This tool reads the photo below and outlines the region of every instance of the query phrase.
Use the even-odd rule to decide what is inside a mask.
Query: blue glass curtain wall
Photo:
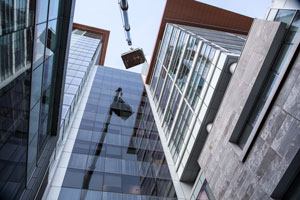
[[[59,199],[120,199],[148,199],[156,197],[156,199],[176,199],[176,195],[162,148],[152,113],[140,75],[135,73],[99,66],[90,92],[78,133],[67,169]]]

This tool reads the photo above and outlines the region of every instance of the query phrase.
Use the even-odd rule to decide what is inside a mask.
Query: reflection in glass
[[[289,10],[281,9],[283,10],[279,10],[274,20],[274,21],[278,21],[283,22],[287,24],[287,28],[290,24],[292,19],[293,19],[294,15],[296,12],[295,10]]]
[[[80,199],[81,190],[80,189],[68,188],[62,187],[60,193],[58,200],[64,200],[69,199],[76,200],[80,200]]]
[[[165,116],[163,126],[165,130],[166,136],[166,138],[168,138],[170,131],[171,128],[173,124],[175,117],[175,115],[178,109],[180,98],[181,100],[181,95],[178,89],[176,88],[174,88],[171,98],[172,100],[168,106]]]
[[[102,199],[112,199],[112,200],[125,198],[134,199],[140,199],[146,195],[162,198],[167,197],[176,198],[169,171],[167,167],[155,124],[149,103],[140,78],[138,74],[102,67],[96,73],[97,80],[93,84],[83,116],[78,134],[73,149],[72,154],[77,154],[79,158],[70,160],[67,171],[71,170],[71,166],[76,167],[81,171],[79,174],[84,173],[83,180],[81,175],[77,175],[79,182],[83,181],[81,187],[82,191],[81,198],[84,199],[89,195],[88,192],[93,190],[102,192]],[[79,189],[79,185],[74,185],[64,180],[63,188],[74,187]],[[85,169],[83,169],[86,156],[88,156]],[[158,186],[159,184],[163,189],[159,191]],[[99,192],[94,195],[101,195]]]
[[[199,43],[199,39],[194,38],[196,37],[191,36],[190,38],[186,49],[184,55],[182,62],[179,68],[179,73],[176,83],[179,87],[182,92],[184,88],[187,81],[187,78],[189,73],[191,69],[195,54]]]
[[[46,40],[46,25],[45,23],[43,24],[37,25],[35,29],[35,37],[34,46],[33,63],[33,68],[37,67],[38,66],[42,63],[44,59],[44,55]]]
[[[173,28],[172,26],[168,24],[166,28],[166,29],[163,40],[161,46],[159,55],[156,62],[155,70],[153,74],[152,80],[150,86],[151,84],[151,90],[154,91],[157,81],[162,65],[164,58],[164,57],[166,54],[168,44],[171,34],[172,28]],[[171,50],[169,48],[169,54]]]
[[[164,88],[160,102],[158,109],[158,112],[160,116],[164,113],[166,107],[167,101],[169,97],[171,90],[172,82],[170,77],[168,75],[167,78]]]
[[[46,59],[51,56],[55,53],[56,53],[58,48],[57,33],[58,20],[53,20],[49,22],[48,21],[47,36],[47,42],[46,46],[45,59]]]
[[[46,21],[47,20],[48,8],[48,0],[37,0],[36,3],[36,24],[38,24]]]
[[[159,99],[159,97],[163,88],[162,89],[163,85],[163,84],[165,80],[166,74],[166,70],[165,72],[164,68],[162,68],[159,80],[157,86],[154,96],[154,102],[155,100],[156,104]]]
[[[184,139],[185,139],[186,135],[190,128],[190,123],[193,116],[193,114],[188,106],[185,101],[184,101],[179,112],[179,114],[176,122],[175,125],[174,131],[171,137],[171,141],[169,146],[171,150],[171,153],[173,157],[173,160],[176,162],[177,159],[180,151],[182,147]]]
[[[276,15],[278,10],[276,9],[271,9],[268,15],[267,20],[273,21]]]
[[[62,0],[50,0],[49,13],[48,19],[50,22],[50,20],[58,18],[59,10],[59,5],[61,1]]]
[[[29,136],[28,154],[27,163],[27,182],[31,177],[33,172],[36,166],[37,149],[38,135],[38,131],[40,108],[40,103],[38,102],[31,111],[30,114]]]
[[[298,35],[300,26],[300,12],[298,12],[295,17],[291,25],[285,40],[285,42],[290,43],[294,43],[297,35]]]
[[[166,69],[168,69],[170,61],[171,56],[174,49],[175,44],[179,34],[179,29],[177,28],[173,28],[172,34],[171,37],[169,44],[167,48],[166,54],[164,59],[163,64],[164,65]]]
[[[1,137],[0,150],[0,162],[1,168],[0,172],[1,182],[1,186],[0,199],[14,199],[18,192],[25,187],[26,175],[27,148],[21,148],[23,145],[28,143],[28,132],[29,116],[30,108],[29,110],[30,96],[30,78],[31,74],[28,69],[27,71],[19,75],[17,80],[8,83],[9,91],[1,90],[0,97],[0,133]]]
[[[40,98],[41,94],[42,79],[43,65],[42,63],[41,65],[32,72],[32,76],[31,97],[31,107],[33,107]]]
[[[6,35],[0,36],[0,54],[1,58],[0,63],[0,89],[16,78],[19,74],[24,72],[31,67],[32,52],[33,36],[33,32],[31,28],[27,28],[29,29],[22,30]]]
[[[180,34],[178,41],[176,45],[175,51],[170,65],[170,69],[169,72],[172,78],[174,79],[178,68],[179,61],[184,49],[184,47],[186,43],[188,36],[189,35],[185,32],[181,31]]]

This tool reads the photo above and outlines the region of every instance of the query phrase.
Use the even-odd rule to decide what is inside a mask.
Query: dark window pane
[[[298,173],[289,187],[288,191],[285,194],[283,198],[283,199],[288,200],[295,200],[300,198],[300,172],[298,172]]]
[[[131,176],[123,175],[122,178],[122,188],[124,193],[136,194],[140,194],[140,182],[141,182],[139,177],[135,176]]]
[[[44,65],[43,80],[43,91],[47,90],[51,87],[52,87],[54,80],[55,77],[53,77],[53,62],[54,56],[52,56],[46,60]]]
[[[79,188],[80,189],[82,188],[85,174],[85,171],[81,170],[71,169],[67,169],[64,179],[63,184],[63,186],[75,188]]]
[[[43,68],[43,64],[40,65],[40,66],[33,71],[32,76],[32,82],[31,99],[31,107],[33,107],[37,102],[40,99],[41,95],[42,76]]]
[[[118,175],[106,173],[104,174],[104,178],[103,191],[112,192],[122,192],[122,179],[121,175]]]
[[[105,166],[105,157],[93,156],[91,155],[88,157],[87,170],[96,171],[104,172]]]
[[[79,189],[68,188],[62,187],[60,192],[59,197],[58,199],[61,200],[71,199],[74,200],[80,200],[80,196],[81,190]]]
[[[105,160],[105,172],[116,173],[120,174],[122,170],[122,166],[121,168],[122,163],[120,159],[111,158],[107,157]]]
[[[86,174],[84,181],[83,186],[84,189],[99,190],[99,191],[102,190],[103,182],[103,173],[91,171],[88,171]]]
[[[118,200],[122,199],[122,195],[118,193],[107,192],[103,192],[103,200]]]
[[[107,157],[120,158],[122,157],[121,147],[107,145],[107,149],[106,154]]]
[[[68,168],[83,169],[87,168],[86,167],[87,160],[88,156],[83,154],[80,154],[72,153],[70,159],[69,163]]]
[[[88,190],[82,190],[81,195],[81,199],[84,200],[102,200],[102,192],[98,191]]]

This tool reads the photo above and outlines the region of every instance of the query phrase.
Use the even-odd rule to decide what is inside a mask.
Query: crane
[[[127,0],[120,0],[119,3],[121,11],[122,11],[121,14],[123,18],[123,24],[126,34],[128,45],[131,46],[132,44],[131,38],[130,35],[130,28],[128,14],[128,4]]]
[[[121,55],[121,57],[126,68],[127,69],[136,66],[145,62],[146,60],[145,56],[142,49],[140,48],[135,48],[137,49],[130,48],[130,51],[126,52]],[[126,40],[128,44],[128,46],[132,46],[132,42],[130,34],[130,29],[128,11],[129,6],[127,0],[119,0],[119,2],[122,18],[124,30],[125,30]]]

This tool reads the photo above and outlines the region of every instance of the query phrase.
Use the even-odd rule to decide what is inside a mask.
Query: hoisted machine
[[[145,62],[146,61],[145,56],[142,49],[141,48],[137,48],[135,49],[131,48],[130,51],[126,52],[121,55],[121,57],[126,68],[127,69],[136,66]],[[130,35],[130,28],[128,14],[128,1],[126,0],[119,0],[119,3],[124,27],[126,38],[129,47],[130,46],[132,45],[132,41]]]

